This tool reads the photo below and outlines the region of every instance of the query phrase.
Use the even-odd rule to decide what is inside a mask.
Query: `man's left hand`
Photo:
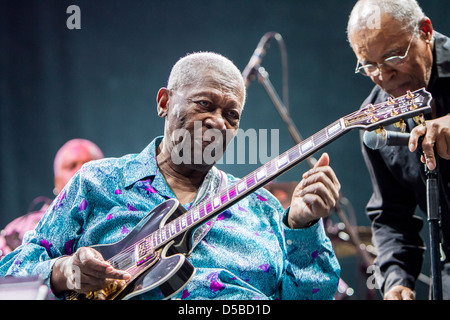
[[[445,115],[447,116],[427,121],[425,121],[425,125],[417,125],[411,132],[409,143],[409,151],[414,152],[417,148],[417,146],[419,137],[424,136],[423,139],[422,148],[424,155],[424,160],[430,170],[434,170],[436,167],[436,157],[434,151],[435,146],[437,154],[444,159],[449,160],[450,158],[450,115]]]
[[[330,211],[334,208],[339,197],[340,184],[333,170],[329,165],[330,160],[328,154],[324,153],[315,164],[313,168],[303,174],[303,179],[297,186],[294,191],[291,202],[288,219],[288,224],[290,228],[295,229],[307,227],[312,222],[318,219],[329,215]]]

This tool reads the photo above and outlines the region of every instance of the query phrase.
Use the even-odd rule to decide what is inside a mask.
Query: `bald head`
[[[80,168],[86,162],[103,158],[104,156],[100,148],[94,143],[85,139],[72,139],[65,143],[58,151],[54,160],[54,178],[55,188],[54,193],[58,194],[72,177]]]
[[[187,86],[198,83],[199,81],[208,80],[204,77],[213,77],[214,81],[221,83],[224,87],[228,87],[241,92],[243,97],[242,105],[244,104],[246,96],[244,80],[240,71],[231,60],[219,54],[212,52],[197,52],[195,53],[189,54],[179,60],[173,67],[170,74],[167,86],[167,89],[174,91],[180,90]]]
[[[425,15],[416,0],[359,0],[354,6],[349,18],[347,28],[347,33],[350,39],[352,34],[369,30],[380,29],[382,24],[382,16],[386,15],[398,22],[402,29],[396,31],[412,33],[414,32]]]

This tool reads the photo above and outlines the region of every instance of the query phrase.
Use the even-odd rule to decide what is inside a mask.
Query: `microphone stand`
[[[429,170],[425,163],[425,170],[427,179],[426,182],[427,206],[427,212],[429,225],[430,241],[430,249],[432,272],[432,286],[433,300],[442,300],[442,279],[440,261],[440,252],[439,227],[440,221],[438,184],[437,180],[438,174],[438,166],[436,166],[435,170]]]
[[[291,118],[287,109],[276,92],[269,78],[268,73],[263,67],[259,66],[255,66],[255,70],[259,81],[263,86],[271,99],[282,119],[286,124],[290,134],[296,144],[299,144],[303,139],[297,129]],[[312,168],[317,160],[311,156],[306,159],[311,168]]]
[[[289,114],[288,110],[284,105],[269,79],[269,73],[262,67],[258,65],[253,69],[256,74],[259,82],[262,84],[272,101],[286,125],[292,138],[298,145],[303,139],[298,131]],[[355,247],[358,254],[362,259],[364,270],[365,272],[368,266],[373,265],[373,260],[367,251],[362,249],[361,242],[358,234],[350,225],[350,223],[347,218],[340,205],[338,204],[334,209],[343,223],[352,243]],[[317,160],[311,156],[306,159],[310,167],[312,168]],[[373,291],[369,292],[370,299],[373,299]],[[338,203],[342,203],[342,199],[338,199]]]

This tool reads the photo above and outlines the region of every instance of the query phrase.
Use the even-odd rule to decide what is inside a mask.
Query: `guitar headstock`
[[[432,98],[431,94],[423,88],[413,92],[408,91],[407,94],[394,99],[390,97],[387,101],[374,105],[370,104],[351,114],[343,118],[345,126],[348,128],[360,128],[371,131],[389,124],[395,124],[403,130],[404,126],[404,119],[414,117],[416,122],[423,123],[423,114],[431,112],[431,107],[430,103]]]

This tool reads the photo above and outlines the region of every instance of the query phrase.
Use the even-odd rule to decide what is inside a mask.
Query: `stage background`
[[[169,0],[163,1],[128,1],[124,0],[68,1],[45,0],[25,1],[0,0],[0,201],[1,205],[0,228],[16,217],[25,213],[32,200],[39,196],[53,197],[53,157],[64,142],[73,138],[87,138],[98,144],[108,158],[139,152],[157,135],[162,134],[163,120],[157,116],[155,101],[157,90],[165,85],[172,65],[187,53],[197,51],[216,51],[230,58],[243,70],[261,37],[268,31],[275,31],[281,34],[286,44],[288,59],[290,113],[303,138],[308,137],[339,118],[357,109],[372,88],[371,81],[353,73],[356,60],[346,38],[347,19],[354,2],[349,0],[291,1],[244,0],[206,1]],[[369,224],[363,210],[371,191],[369,177],[361,156],[357,131],[352,131],[325,148],[330,155],[332,165],[342,184],[342,193],[354,208],[356,223],[362,227]],[[241,124],[241,129],[279,129],[280,153],[293,146],[293,140],[261,84],[254,80],[248,89],[248,98]],[[365,299],[365,278],[361,275],[356,256],[340,258],[343,279],[356,291],[352,298]],[[420,1],[424,11],[431,19],[436,30],[450,35],[449,1]],[[273,39],[262,64],[269,73],[270,79],[281,96],[282,75],[280,49]],[[81,9],[81,30],[69,30],[65,24],[69,16],[65,9],[74,3]],[[220,165],[220,168],[243,177],[262,164],[247,164]],[[308,167],[304,162],[278,179],[279,182],[297,180]],[[426,298],[426,286],[418,289],[420,298]],[[425,264],[424,272],[429,274],[429,265]]]

